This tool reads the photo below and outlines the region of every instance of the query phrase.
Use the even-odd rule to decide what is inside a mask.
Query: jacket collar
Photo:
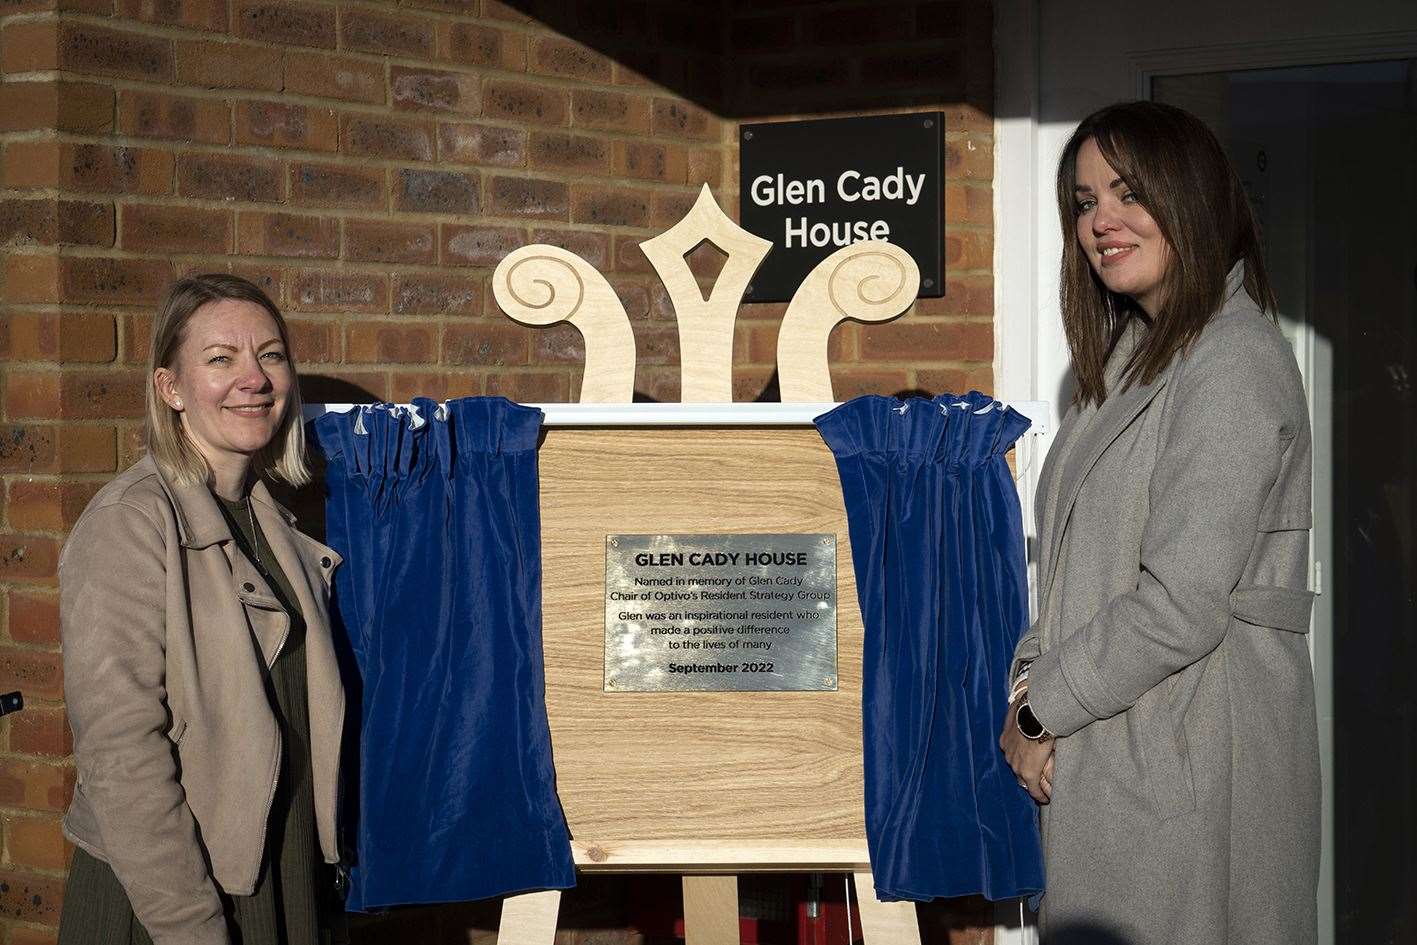
[[[1081,433],[1081,438],[1070,452],[1060,475],[1058,503],[1048,528],[1046,572],[1043,576],[1041,601],[1047,600],[1057,568],[1060,547],[1073,506],[1090,472],[1106,450],[1151,402],[1169,381],[1175,369],[1176,358],[1149,384],[1135,383],[1121,390],[1122,370],[1145,330],[1135,318],[1128,327],[1109,360],[1106,370],[1106,380],[1111,393],[1098,409],[1096,415]]]
[[[1222,307],[1229,304],[1236,293],[1244,289],[1245,266],[1242,259],[1233,265],[1226,278],[1226,285]]]
[[[1122,368],[1141,339],[1142,331],[1138,322],[1133,321],[1107,365],[1106,378],[1109,390],[1115,391],[1098,409],[1097,415],[1081,434],[1082,438],[1071,452],[1060,474],[1059,499],[1047,536],[1047,568],[1042,581],[1043,595],[1038,599],[1046,601],[1056,572],[1061,543],[1072,508],[1088,475],[1106,450],[1167,385],[1182,358],[1178,355],[1150,384],[1134,384],[1121,391]],[[1244,292],[1244,262],[1239,260],[1228,272],[1219,317],[1231,309],[1251,302]]]
[[[221,542],[232,540],[231,532],[214,496],[205,482],[178,483],[149,455],[140,460],[155,474],[175,511],[180,540],[185,548],[199,549]],[[273,499],[263,480],[256,478],[250,493],[252,501],[270,510],[292,525],[297,521],[295,516]]]

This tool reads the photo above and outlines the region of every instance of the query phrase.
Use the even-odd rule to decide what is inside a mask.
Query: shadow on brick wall
[[[644,0],[606,3],[601,0],[505,0],[508,13],[533,19],[606,55],[644,81],[662,86],[724,118],[745,119],[898,109],[919,106],[958,106],[986,119],[992,116],[992,5],[986,0],[926,0],[920,3],[859,0],[827,4],[788,0],[721,0],[717,3]]]

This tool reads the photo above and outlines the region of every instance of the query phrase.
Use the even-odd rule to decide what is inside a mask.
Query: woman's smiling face
[[[224,465],[236,456],[246,460],[270,443],[281,424],[295,377],[275,322],[261,306],[248,301],[228,299],[206,303],[194,312],[188,321],[173,370],[158,369],[158,389],[168,404],[181,413],[183,426],[197,448],[212,466]]]
[[[1076,159],[1075,178],[1076,236],[1096,275],[1111,292],[1130,296],[1149,315],[1156,316],[1164,277],[1172,256],[1171,248],[1155,221],[1128,186],[1108,163],[1094,139],[1089,137],[1079,148]]]

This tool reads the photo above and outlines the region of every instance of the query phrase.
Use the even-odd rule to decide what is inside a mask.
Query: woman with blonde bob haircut
[[[246,302],[262,308],[272,320],[293,377],[295,370],[285,319],[263,290],[244,278],[223,274],[212,274],[183,280],[173,285],[154,324],[149,359],[149,377],[156,377],[159,370],[172,370],[189,319],[205,304],[222,301]],[[203,479],[208,475],[207,461],[183,430],[181,410],[168,404],[154,383],[147,388],[146,405],[147,450],[178,480],[188,482]],[[296,487],[309,483],[310,477],[305,457],[304,425],[301,421],[302,406],[298,385],[290,386],[287,409],[269,444],[252,457],[252,470],[256,475],[268,474]]]
[[[1046,878],[1041,923],[1045,943],[1304,945],[1315,942],[1320,793],[1313,679],[1307,644],[1312,595],[1307,589],[1311,445],[1306,399],[1293,352],[1277,326],[1256,225],[1239,178],[1206,125],[1182,110],[1149,101],[1110,106],[1084,119],[1066,147],[1057,172],[1058,207],[1064,234],[1061,305],[1078,390],[1049,452],[1039,485],[1039,616],[1016,650],[1001,747],[1020,784],[1041,805]]]
[[[237,276],[214,274],[184,278],[172,286],[154,323],[147,400],[148,455],[99,491],[74,527],[60,558],[61,620],[67,703],[79,780],[63,828],[75,845],[59,942],[317,945],[327,928],[337,857],[335,808],[344,698],[329,630],[328,595],[337,554],[293,528],[294,518],[271,498],[262,475],[299,485],[308,482],[297,377],[285,322],[276,306],[257,286]]]

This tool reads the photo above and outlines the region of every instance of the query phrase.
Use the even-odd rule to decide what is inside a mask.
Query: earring
[[[174,405],[176,409],[181,410],[183,407],[183,401],[180,399],[176,399]]]

